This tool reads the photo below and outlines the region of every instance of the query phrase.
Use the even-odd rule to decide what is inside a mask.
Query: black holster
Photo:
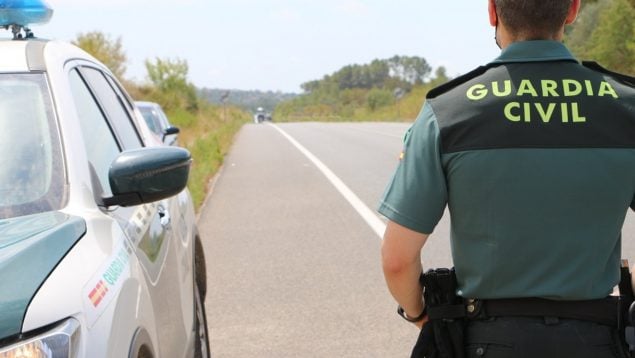
[[[454,269],[442,268],[428,271],[420,276],[420,281],[424,289],[423,294],[428,314],[428,321],[424,326],[412,351],[411,358],[464,358],[464,337],[467,317],[476,317],[481,313],[481,308],[476,309],[474,313],[467,314],[464,299],[456,295],[457,283]],[[484,302],[492,306],[485,310],[496,316],[517,315],[565,317],[574,319],[587,320],[613,326],[617,323],[617,331],[624,349],[621,354],[635,358],[635,303],[628,263],[623,263],[621,270],[621,277],[619,286],[620,294],[618,301],[618,318],[611,323],[604,322],[605,318],[612,315],[606,315],[602,304],[599,308],[599,313],[594,316],[594,309],[599,307],[590,301],[582,301],[575,303],[567,302],[566,307],[551,303],[546,305],[547,300],[528,299],[514,300],[493,300],[496,302]],[[580,304],[584,305],[591,302],[591,309],[579,309]],[[475,302],[475,306],[482,307],[483,302]],[[506,301],[516,301],[511,303],[506,305]],[[610,304],[611,300],[604,302]],[[574,313],[568,312],[572,309]]]
[[[465,307],[462,298],[456,295],[457,283],[454,269],[441,268],[428,271],[420,276],[420,281],[424,289],[423,294],[428,315],[428,322],[423,326],[410,358],[464,358]]]
[[[618,332],[619,336],[622,340],[623,346],[628,349],[627,356],[635,358],[635,307],[633,290],[631,278],[631,274],[629,270],[628,262],[623,259],[620,271],[620,275],[619,292],[620,292],[619,301]]]

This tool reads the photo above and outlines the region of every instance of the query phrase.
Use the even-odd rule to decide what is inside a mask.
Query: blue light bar
[[[52,16],[54,10],[43,0],[0,0],[0,27],[5,27],[11,25],[18,25],[24,27],[26,27],[31,24],[39,24],[48,22]]]

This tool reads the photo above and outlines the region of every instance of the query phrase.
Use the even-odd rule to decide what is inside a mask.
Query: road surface
[[[409,125],[390,123],[290,123],[286,124],[248,124],[240,131],[199,217],[199,229],[203,238],[208,270],[208,294],[206,302],[212,354],[215,358],[236,357],[408,357],[417,336],[416,328],[397,317],[395,303],[385,287],[380,262],[380,239],[377,226],[384,224],[373,212],[398,160],[403,135]],[[448,239],[449,221],[446,215],[428,241],[422,257],[425,267],[451,267]],[[635,262],[635,221],[630,213],[624,230],[624,256]]]

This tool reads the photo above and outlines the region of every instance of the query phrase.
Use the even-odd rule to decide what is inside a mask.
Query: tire
[[[154,358],[154,350],[152,349],[152,345],[150,337],[148,333],[145,329],[139,328],[135,333],[130,349],[128,357],[131,358]]]
[[[202,299],[199,289],[195,286],[194,290],[195,294],[195,347],[194,358],[210,358],[211,354],[209,342],[209,337],[204,302]]]
[[[207,279],[206,262],[202,243],[200,237],[196,234],[195,241],[194,261],[195,277],[196,278],[195,282],[201,295],[201,298],[204,303],[207,291]]]

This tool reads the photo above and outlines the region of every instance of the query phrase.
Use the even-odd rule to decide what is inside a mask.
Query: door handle
[[[158,209],[158,213],[160,220],[160,224],[164,227],[166,227],[170,225],[171,219],[169,212],[163,205],[159,205]]]

